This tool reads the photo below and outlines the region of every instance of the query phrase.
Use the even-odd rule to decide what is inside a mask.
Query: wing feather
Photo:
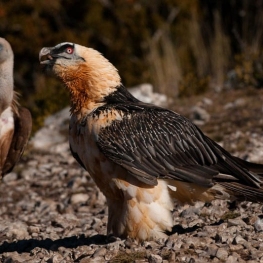
[[[113,121],[111,125],[101,129],[98,138],[98,144],[103,153],[110,159],[121,165],[140,180],[141,175],[141,181],[154,185],[157,183],[156,178],[173,178],[177,180],[192,182],[198,182],[203,185],[211,186],[213,176],[219,173],[212,168],[203,168],[204,165],[213,165],[217,159],[215,155],[203,141],[202,136],[200,141],[199,131],[188,121],[179,115],[169,111],[154,111],[144,110],[136,111],[132,110],[121,120]],[[124,110],[120,107],[119,110]],[[146,178],[145,174],[149,175]]]
[[[140,103],[139,107],[133,107],[129,105],[113,106],[115,110],[122,111],[124,116],[122,120],[115,120],[110,125],[105,127],[100,130],[97,143],[102,152],[111,160],[125,168],[128,172],[139,180],[150,185],[157,185],[157,178],[180,180],[186,182],[195,183],[205,187],[209,187],[216,183],[227,182],[226,186],[230,189],[231,182],[234,182],[253,187],[260,188],[262,184],[262,178],[247,169],[248,165],[242,166],[243,162],[230,154],[217,144],[202,133],[194,124],[184,117],[174,112],[146,104]]]

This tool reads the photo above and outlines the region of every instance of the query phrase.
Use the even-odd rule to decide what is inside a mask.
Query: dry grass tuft
[[[261,48],[261,44],[263,40],[263,18],[260,14],[256,14],[254,30],[253,39],[242,39],[251,35],[251,26],[244,22],[242,37],[233,29],[230,34],[224,26],[222,14],[217,10],[213,12],[211,24],[204,26],[200,9],[192,7],[188,14],[188,18],[183,21],[180,15],[181,10],[179,5],[177,12],[172,21],[167,18],[167,23],[161,26],[148,41],[148,52],[147,56],[151,74],[151,80],[158,91],[166,94],[171,97],[187,96],[201,93],[210,89],[220,91],[225,88],[237,88],[251,86],[261,87],[263,84],[263,53]],[[232,48],[234,38],[237,47],[239,45],[239,52]],[[181,32],[183,24],[185,28],[185,32]],[[178,22],[178,32],[174,29],[176,26]]]

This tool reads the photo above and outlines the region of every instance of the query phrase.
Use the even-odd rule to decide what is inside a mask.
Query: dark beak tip
[[[48,60],[49,60],[53,59],[51,55],[50,54],[51,48],[47,47],[44,47],[40,50],[39,55],[39,60],[41,64],[45,64],[44,62]]]

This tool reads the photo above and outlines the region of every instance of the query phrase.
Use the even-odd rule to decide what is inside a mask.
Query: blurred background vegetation
[[[12,45],[15,55],[15,89],[21,93],[20,103],[31,109],[34,119],[34,129],[40,126],[46,116],[68,105],[68,96],[66,90],[52,77],[46,77],[43,72],[38,60],[38,53],[43,46],[53,46],[61,42],[68,41],[95,48],[101,52],[118,68],[124,84],[128,87],[142,83],[148,82],[153,84],[155,91],[162,92],[173,98],[198,94],[212,89],[219,93],[222,89],[254,87],[259,88],[263,86],[263,58],[262,54],[263,30],[263,0],[257,0],[156,0],[152,1],[142,0],[27,0],[20,1],[14,0],[0,0],[0,36],[6,38]]]

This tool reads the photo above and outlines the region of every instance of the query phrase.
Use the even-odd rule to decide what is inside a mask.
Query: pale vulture
[[[14,57],[12,49],[9,43],[4,38],[0,38],[0,178],[11,171],[20,158],[28,141],[31,132],[32,124],[31,114],[26,108],[20,107],[17,101],[18,96],[14,89],[13,71],[14,61]]]

